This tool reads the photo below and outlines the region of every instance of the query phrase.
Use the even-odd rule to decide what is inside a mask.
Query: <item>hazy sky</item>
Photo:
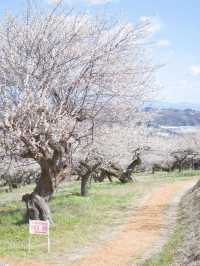
[[[157,74],[157,78],[159,82],[163,87],[160,93],[161,98],[168,101],[179,102],[189,102],[200,103],[200,0],[121,0],[66,0],[67,3],[78,8],[89,10],[103,8],[113,10],[113,13],[119,13],[120,9],[127,17],[131,22],[136,23],[143,17],[151,17],[153,25],[153,31],[154,33],[152,37],[153,47],[153,56],[155,63],[160,63],[165,65]],[[14,9],[16,10],[24,4],[23,0],[0,0],[0,15],[6,9]],[[54,2],[57,0],[39,0],[41,1]]]

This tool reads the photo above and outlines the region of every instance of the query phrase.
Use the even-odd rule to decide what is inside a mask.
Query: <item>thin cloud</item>
[[[101,5],[114,2],[118,2],[118,0],[86,0],[84,1],[91,5]]]
[[[172,44],[169,40],[165,39],[161,39],[163,40],[159,40],[156,44],[158,47],[171,47]]]
[[[75,1],[69,0],[64,0],[62,1],[68,4],[68,5],[72,5],[76,2],[77,3],[83,3],[91,5],[102,5],[110,3],[115,3],[121,1],[119,0],[73,0]],[[60,2],[60,0],[48,0],[48,2],[52,4],[56,4]]]
[[[190,73],[194,76],[200,76],[200,65],[192,65],[189,70],[190,70]]]

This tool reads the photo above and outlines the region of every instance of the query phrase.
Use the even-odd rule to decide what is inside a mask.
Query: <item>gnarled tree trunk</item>
[[[34,219],[45,220],[47,219],[51,221],[50,211],[48,206],[48,202],[51,198],[53,194],[59,183],[63,181],[70,173],[70,168],[71,170],[70,164],[69,157],[67,157],[62,148],[59,144],[51,144],[51,148],[53,151],[51,155],[47,153],[41,158],[37,162],[39,163],[41,170],[41,174],[34,190],[33,193],[24,195],[22,199],[26,204],[27,210],[27,219]]]
[[[119,180],[123,183],[125,183],[133,181],[132,176],[131,176],[134,171],[136,167],[137,166],[141,165],[141,160],[139,156],[139,155],[135,158],[134,158],[130,165],[129,164],[127,168],[120,177]]]
[[[42,160],[40,163],[41,171],[41,175],[36,185],[34,192],[35,193],[44,198],[49,199],[50,199],[54,192],[56,185],[56,174],[54,170],[54,165],[53,167],[52,161],[48,160]]]
[[[25,202],[27,210],[26,213],[26,220],[28,221],[29,219],[36,220],[48,220],[52,222],[51,214],[49,206],[48,207],[48,202],[53,194],[55,189],[53,171],[51,161],[46,160],[42,160],[40,163],[41,170],[41,174],[39,179],[33,192],[34,193],[23,195],[22,200],[23,201]]]
[[[141,160],[139,154],[135,154],[135,155],[132,161],[125,170],[119,165],[115,163],[112,162],[109,166],[108,168],[101,168],[101,173],[103,176],[103,178],[108,177],[108,178],[112,183],[112,178],[110,177],[116,177],[121,183],[125,183],[133,181],[132,176],[131,176],[137,166],[141,165]]]
[[[41,197],[33,192],[34,193],[23,195],[22,200],[23,201],[25,202],[27,210],[26,217],[27,222],[29,219],[34,220],[49,220],[51,224],[52,223],[52,219],[50,210],[48,205],[46,201]]]
[[[81,180],[81,196],[87,196],[88,192],[89,182],[91,179],[93,174],[96,173],[97,170],[101,164],[101,162],[99,162],[93,163],[89,165],[89,164],[86,159],[86,161],[80,161],[80,164],[78,170],[77,168],[77,173],[79,176]]]

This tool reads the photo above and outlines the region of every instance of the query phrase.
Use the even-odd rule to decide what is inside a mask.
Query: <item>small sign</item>
[[[29,233],[33,235],[48,235],[49,233],[49,221],[32,220],[30,220],[29,223]]]
[[[28,248],[30,253],[31,247],[31,243],[32,235],[44,235],[48,236],[48,254],[50,251],[50,245],[49,228],[49,221],[33,220],[29,220],[29,243]]]

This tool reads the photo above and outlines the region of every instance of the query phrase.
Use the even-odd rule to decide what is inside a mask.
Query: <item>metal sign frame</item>
[[[31,244],[32,236],[35,235],[43,235],[48,237],[47,243],[48,249],[48,253],[50,253],[50,224],[48,220],[47,221],[35,220],[29,220],[29,232],[28,247],[28,251],[30,254],[31,250]],[[40,229],[45,226],[45,227],[48,229],[44,231],[40,230]],[[36,227],[35,228],[35,229],[32,228]],[[39,230],[36,230],[37,229]]]

